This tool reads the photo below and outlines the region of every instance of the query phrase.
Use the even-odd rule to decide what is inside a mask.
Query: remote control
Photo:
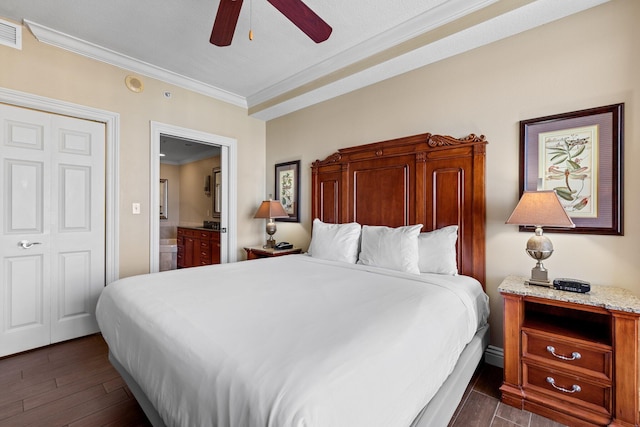
[[[590,291],[590,283],[586,281],[578,279],[564,278],[558,278],[553,280],[553,287],[558,290],[568,291],[573,292],[582,293],[586,293]]]

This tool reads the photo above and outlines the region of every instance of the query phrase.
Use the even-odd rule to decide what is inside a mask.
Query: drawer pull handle
[[[581,354],[578,352],[572,352],[571,357],[565,356],[558,354],[555,353],[555,347],[551,346],[547,346],[545,349],[555,357],[560,359],[569,361],[581,359]]]
[[[582,391],[580,386],[576,384],[572,385],[572,389],[570,390],[556,385],[555,382],[554,378],[550,377],[546,377],[546,381],[553,387],[557,390],[558,390],[565,393],[574,393]]]

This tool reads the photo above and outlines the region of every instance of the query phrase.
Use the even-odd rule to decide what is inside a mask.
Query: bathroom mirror
[[[214,218],[219,218],[221,215],[222,205],[221,201],[222,193],[221,195],[222,183],[222,179],[221,168],[213,168],[212,175],[212,210]]]
[[[168,179],[160,179],[159,194],[160,207],[159,212],[160,210],[160,219],[168,219]]]

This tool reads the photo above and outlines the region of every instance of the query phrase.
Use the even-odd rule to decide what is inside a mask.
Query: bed
[[[97,318],[110,350],[110,360],[124,378],[154,426],[443,426],[447,424],[488,344],[488,302],[484,287],[484,138],[473,135],[461,139],[426,134],[344,149],[312,164],[312,239],[308,254],[193,268],[121,279],[107,286],[98,301]]]

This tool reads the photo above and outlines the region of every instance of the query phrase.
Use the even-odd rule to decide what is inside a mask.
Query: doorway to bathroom
[[[219,231],[220,237],[220,263],[233,262],[237,260],[236,241],[236,200],[235,196],[236,174],[236,140],[216,135],[160,123],[151,122],[151,206],[150,271],[155,272],[173,268],[177,257],[175,241],[178,227],[209,229]]]

